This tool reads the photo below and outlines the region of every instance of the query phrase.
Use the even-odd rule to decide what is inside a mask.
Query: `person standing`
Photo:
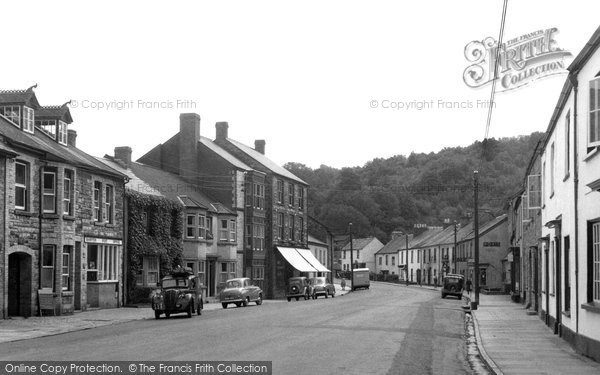
[[[472,283],[470,279],[467,279],[466,284],[466,290],[469,295],[470,295],[472,286]]]
[[[343,292],[345,289],[346,283],[344,278],[342,277],[341,282],[341,286]]]

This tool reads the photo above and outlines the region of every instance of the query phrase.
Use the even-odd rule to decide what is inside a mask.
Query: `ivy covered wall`
[[[149,292],[153,289],[142,285],[137,285],[136,276],[143,267],[143,256],[158,256],[160,260],[160,273],[159,277],[163,277],[182,264],[183,248],[182,244],[183,232],[183,206],[167,198],[143,194],[135,191],[127,190],[125,196],[127,204],[128,216],[127,250],[128,264],[127,277],[128,293],[130,302],[135,303],[147,300]]]

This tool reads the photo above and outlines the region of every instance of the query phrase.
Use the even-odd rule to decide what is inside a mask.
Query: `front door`
[[[215,297],[216,289],[215,285],[216,269],[216,261],[214,260],[208,260],[208,286],[209,296],[213,297],[214,295]]]
[[[9,255],[8,268],[8,307],[7,312],[9,316],[31,316],[31,256],[24,253],[13,253]]]

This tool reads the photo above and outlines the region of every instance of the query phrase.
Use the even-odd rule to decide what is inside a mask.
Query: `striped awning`
[[[320,272],[316,268],[311,265],[295,248],[287,247],[277,246],[277,249],[286,260],[291,265],[296,269],[301,272]]]
[[[314,267],[319,272],[332,272],[329,270],[322,264],[320,262],[313,254],[310,250],[304,249],[296,249],[304,259]]]

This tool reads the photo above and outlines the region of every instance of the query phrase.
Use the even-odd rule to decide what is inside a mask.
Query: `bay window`
[[[56,130],[57,124],[56,120],[35,120],[35,125],[44,133],[53,139],[56,139]]]
[[[195,224],[196,216],[194,215],[187,215],[186,228],[186,237],[189,238],[195,238],[195,229],[196,231]]]
[[[198,217],[198,238],[203,239],[207,238],[206,237],[206,216],[202,214],[199,214]]]
[[[237,237],[236,226],[236,221],[234,220],[230,220],[229,223],[229,241],[232,242],[236,242]]]
[[[228,220],[224,219],[222,219],[220,220],[219,233],[219,241],[228,241],[228,230],[229,232],[228,224]]]

